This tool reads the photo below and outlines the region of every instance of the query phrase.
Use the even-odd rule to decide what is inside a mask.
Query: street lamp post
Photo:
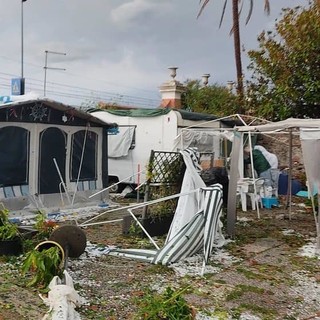
[[[28,0],[21,0],[21,92],[19,93],[24,94],[25,92],[24,75],[24,34],[23,11],[23,3],[27,1]]]
[[[66,53],[51,51],[45,50],[45,58],[44,75],[44,98],[46,95],[46,85],[47,71],[48,69],[55,70],[65,71],[67,69],[63,68],[58,68],[48,67],[48,54],[66,55]]]

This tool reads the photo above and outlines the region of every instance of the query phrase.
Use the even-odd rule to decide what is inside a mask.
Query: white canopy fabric
[[[310,194],[314,194],[318,192],[320,185],[320,129],[309,129],[301,128],[300,132],[300,136],[304,162],[308,184],[309,186]]]
[[[157,250],[151,249],[121,249],[115,248],[110,251],[110,255],[134,259],[150,263],[168,265],[179,261],[187,257],[190,257],[202,251],[203,255],[203,262],[201,272],[202,276],[205,272],[205,267],[215,247],[219,247],[225,244],[225,239],[222,232],[222,223],[220,219],[222,212],[222,186],[219,184],[215,184],[209,187],[201,188],[198,190],[201,198],[202,208],[192,216],[191,220],[178,231],[175,236],[160,249],[156,246]],[[134,216],[131,210],[128,209],[129,212]],[[188,194],[191,196],[194,192]],[[164,198],[157,200],[164,200]]]
[[[239,134],[249,133],[268,133],[284,131],[294,129],[300,129],[300,136],[303,156],[305,169],[310,190],[310,194],[313,194],[320,189],[320,132],[320,119],[303,119],[289,118],[282,121],[270,123],[262,125],[237,127],[235,129]],[[237,161],[239,161],[239,152],[241,153],[241,147],[239,151],[240,139],[232,148],[237,150],[237,156],[233,155],[231,162],[231,167],[234,168],[230,176],[228,207],[228,232],[233,235],[234,231],[234,227],[236,214],[236,208],[234,204],[235,200],[232,192],[234,192],[236,183],[237,176],[235,169],[238,165]],[[320,252],[320,206],[318,209],[318,213],[314,212],[315,216],[317,233],[317,242],[316,249],[319,254]],[[319,193],[318,194],[318,201],[320,200]],[[292,150],[289,151],[291,155]]]
[[[190,147],[196,147],[199,152],[208,152],[212,150],[219,150],[220,135],[220,131],[211,131],[191,128],[189,129],[183,129],[180,133],[174,140],[173,146],[173,150],[184,150]]]
[[[317,194],[317,195],[318,205],[320,201],[319,191],[320,189],[320,141],[320,128],[316,129],[312,129],[300,128],[300,136],[304,162],[308,184],[309,192],[312,198],[313,209],[314,213],[317,230],[317,250],[320,255],[320,209],[319,205],[318,206],[318,211],[316,212],[313,199],[313,195]]]
[[[278,167],[278,159],[276,155],[266,150],[263,146],[259,145],[256,145],[255,144],[254,149],[261,151],[264,156],[269,163],[272,169],[277,169]]]
[[[131,145],[135,128],[133,127],[119,127],[119,133],[115,135],[109,135],[108,138],[108,156],[111,158],[117,158],[125,156],[127,156]]]
[[[177,205],[174,217],[172,222],[166,239],[166,243],[170,241],[193,217],[196,212],[202,207],[201,198],[199,194],[195,194],[191,196],[184,196],[180,197]],[[200,176],[201,169],[198,162],[198,156],[196,150],[188,149],[181,151],[186,167],[186,170],[184,176],[180,193],[187,193],[192,190],[203,188],[206,186],[204,181]]]
[[[273,132],[282,131],[292,128],[320,128],[320,119],[305,119],[289,118],[287,119],[282,121],[276,122],[272,122],[267,124],[259,125],[253,126],[255,125],[249,126],[237,127],[238,132],[250,132],[248,131],[254,132],[252,131],[261,132],[270,132],[275,131]]]

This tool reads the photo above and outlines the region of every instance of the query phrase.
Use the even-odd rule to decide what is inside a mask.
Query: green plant
[[[312,206],[312,202],[311,198],[307,198],[304,202],[307,207],[311,207]],[[315,207],[318,207],[318,196],[316,195],[314,196],[313,197],[313,202]]]
[[[36,221],[35,228],[38,232],[37,238],[40,239],[48,239],[50,236],[53,230],[58,227],[58,224],[54,221],[50,220],[46,220],[46,217],[44,213],[40,211],[39,211],[37,215]]]
[[[144,296],[139,298],[138,302],[139,308],[138,314],[136,315],[135,319],[154,320],[169,319],[173,320],[177,319],[182,320],[191,320],[195,318],[195,316],[192,308],[187,304],[186,300],[182,297],[182,293],[189,288],[185,288],[177,292],[171,288],[167,287],[163,294],[157,294],[151,291],[147,291]]]
[[[6,240],[12,240],[19,236],[17,225],[14,224],[9,221],[9,210],[3,207],[4,208],[0,210],[0,239],[1,241]]]
[[[185,165],[182,158],[179,154],[172,152],[165,152],[153,151],[150,156],[150,160],[147,166],[147,170],[146,174],[147,178],[146,192],[148,199],[152,200],[159,199],[175,194],[179,193],[181,186],[185,170]],[[173,199],[150,205],[144,212],[143,218],[150,218],[157,221],[160,219],[173,216],[178,202],[178,198]]]
[[[29,271],[33,276],[30,282],[27,283],[27,286],[31,286],[42,285],[43,287],[47,287],[52,279],[55,275],[61,276],[62,271],[60,270],[61,260],[61,250],[58,246],[54,246],[47,249],[40,250],[34,249],[28,252],[25,257],[23,261],[21,271],[24,276]]]
[[[132,236],[142,236],[143,234],[143,232],[141,228],[137,223],[136,221],[132,221],[129,228],[129,235]]]
[[[178,198],[174,198],[168,200],[153,204],[149,206],[148,213],[147,217],[154,221],[158,221],[164,218],[173,217],[178,202]],[[158,199],[162,198],[178,193],[178,189],[176,185],[160,185],[160,186],[152,188],[152,190],[150,193],[150,197],[153,199]]]
[[[172,200],[163,201],[163,202],[151,205],[148,212],[148,217],[153,221],[160,221],[165,218],[169,217],[173,217],[177,203],[176,199],[172,199]]]

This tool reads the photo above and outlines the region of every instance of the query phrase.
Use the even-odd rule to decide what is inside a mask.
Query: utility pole
[[[63,68],[58,68],[48,67],[48,54],[66,55],[66,53],[51,51],[45,50],[45,58],[44,75],[44,92],[43,94],[45,98],[46,94],[46,85],[47,71],[48,69],[53,70],[57,70],[64,71],[67,69]]]

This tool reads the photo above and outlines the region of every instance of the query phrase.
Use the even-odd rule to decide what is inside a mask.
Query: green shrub
[[[190,307],[182,296],[182,294],[187,288],[184,289],[177,292],[171,288],[167,287],[163,294],[158,294],[151,291],[147,291],[143,297],[138,300],[139,311],[135,319],[154,320],[161,320],[165,319],[172,320],[191,320],[195,318],[193,312],[192,308]]]
[[[1,241],[6,240],[11,240],[16,238],[19,234],[18,230],[17,225],[10,222],[9,219],[9,210],[8,210],[5,208],[4,208],[0,210],[0,239]]]

